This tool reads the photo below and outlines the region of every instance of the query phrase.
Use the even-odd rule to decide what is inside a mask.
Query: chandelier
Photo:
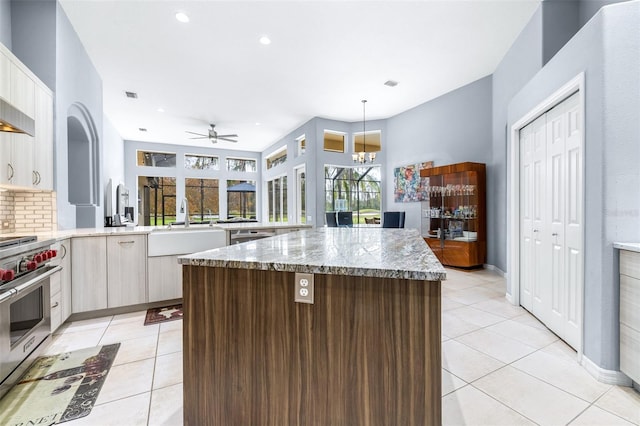
[[[367,159],[366,140],[366,121],[365,110],[367,99],[361,101],[363,106],[363,126],[362,151],[352,154],[353,162],[363,164],[375,161],[376,153],[372,152],[368,153],[368,157]]]

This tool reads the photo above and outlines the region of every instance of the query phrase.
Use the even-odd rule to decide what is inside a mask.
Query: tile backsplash
[[[52,231],[57,229],[56,200],[56,193],[51,191],[6,191],[0,193],[0,234],[17,233],[35,233]]]

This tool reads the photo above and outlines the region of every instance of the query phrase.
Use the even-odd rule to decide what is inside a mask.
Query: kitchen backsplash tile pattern
[[[0,192],[0,234],[7,233],[11,233],[15,232],[15,219],[14,200],[14,196],[13,192],[5,191]]]
[[[56,196],[55,192],[47,191],[28,192],[10,191],[0,193],[0,234],[15,233],[25,234],[26,233],[35,233],[52,231],[57,228],[56,201]]]

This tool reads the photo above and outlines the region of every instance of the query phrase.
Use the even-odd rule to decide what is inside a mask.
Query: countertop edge
[[[613,245],[614,248],[622,250],[632,251],[636,252],[640,252],[640,243],[628,243],[614,242]]]

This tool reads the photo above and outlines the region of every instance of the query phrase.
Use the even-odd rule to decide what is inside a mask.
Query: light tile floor
[[[605,385],[592,378],[575,360],[576,353],[522,308],[513,306],[504,298],[505,280],[490,271],[464,272],[450,269],[442,290],[442,338],[443,368],[442,383],[443,425],[517,425],[521,424],[560,425],[640,425],[640,394],[630,388]],[[182,424],[182,320],[144,327],[144,312],[132,313],[64,324],[57,332],[47,352],[52,354],[94,345],[121,342],[121,347],[94,408],[89,416],[66,424],[72,425],[159,425],[174,426]]]

